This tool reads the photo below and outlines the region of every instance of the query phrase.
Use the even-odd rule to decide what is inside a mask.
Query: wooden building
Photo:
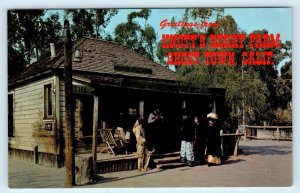
[[[219,112],[224,102],[225,89],[204,89],[187,85],[180,81],[174,72],[140,55],[117,43],[89,38],[83,38],[73,44],[73,81],[76,153],[91,151],[94,101],[95,97],[100,102],[97,106],[98,110],[99,129],[106,128],[112,128],[116,126],[119,113],[129,109],[136,114],[136,118],[140,116],[147,118],[155,105],[160,106],[165,119],[165,128],[163,134],[166,149],[178,149],[180,139],[179,135],[181,122],[180,116],[182,107],[188,107],[195,113],[201,116],[213,111]],[[32,64],[21,73],[8,79],[9,122],[9,152],[10,156],[49,166],[62,166],[64,162],[64,124],[65,120],[64,81],[63,69],[64,65],[63,50],[58,50],[57,55],[53,49],[51,55]]]

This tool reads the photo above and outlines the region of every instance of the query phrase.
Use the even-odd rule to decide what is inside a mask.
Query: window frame
[[[44,119],[51,119],[53,118],[54,110],[53,106],[54,98],[52,90],[53,90],[53,83],[48,83],[50,84],[45,84],[43,87],[43,107]]]

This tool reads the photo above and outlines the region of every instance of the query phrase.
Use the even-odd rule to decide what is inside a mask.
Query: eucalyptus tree
[[[118,9],[66,9],[65,12],[65,16],[66,18],[70,18],[72,25],[71,23],[71,28],[74,40],[84,37],[84,36],[91,37],[98,39],[105,39],[105,29],[110,22],[112,17],[116,15],[118,13]]]
[[[115,31],[115,41],[119,42],[124,45],[141,54],[153,60],[154,60],[154,51],[156,43],[156,35],[155,31],[153,27],[147,23],[148,18],[150,17],[151,11],[150,9],[142,9],[139,11],[134,11],[127,15],[127,21],[120,24],[116,26]]]
[[[47,10],[8,10],[8,49],[9,67],[8,65],[9,74],[14,73],[22,68],[27,64],[29,64],[41,58],[41,57],[49,52],[49,43],[54,42],[58,42],[59,40],[61,25],[59,22],[59,13],[48,13]]]

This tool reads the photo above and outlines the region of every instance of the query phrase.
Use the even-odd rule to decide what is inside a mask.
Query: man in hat
[[[159,107],[155,107],[153,112],[150,113],[148,119],[147,123],[148,123],[146,130],[147,130],[148,143],[148,147],[157,150],[155,150],[157,153],[158,149],[160,149],[163,142],[163,136],[162,138],[163,132],[163,126],[164,118]]]
[[[206,154],[208,155],[208,166],[213,166],[222,164],[221,163],[221,145],[220,128],[221,130],[219,123],[218,115],[214,113],[209,113],[207,116],[208,123],[208,127],[207,146],[207,150]]]

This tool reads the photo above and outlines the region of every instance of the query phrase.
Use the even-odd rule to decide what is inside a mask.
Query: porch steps
[[[156,164],[161,164],[170,163],[179,162],[180,158],[181,157],[177,156],[175,157],[166,157],[158,159],[154,159],[153,162]]]
[[[157,163],[156,168],[161,169],[168,169],[180,167],[186,166],[186,163],[182,163],[178,162],[176,163],[172,163],[158,164]]]
[[[157,154],[154,152],[151,157],[154,158],[158,158],[171,157],[175,157],[180,155],[180,152],[173,152],[167,153]]]
[[[167,169],[179,167],[186,166],[186,164],[184,163],[180,163],[180,153],[178,152],[171,152],[173,153],[169,153],[157,155],[153,155],[154,159],[153,158],[153,162],[156,166],[156,168],[163,169]]]

